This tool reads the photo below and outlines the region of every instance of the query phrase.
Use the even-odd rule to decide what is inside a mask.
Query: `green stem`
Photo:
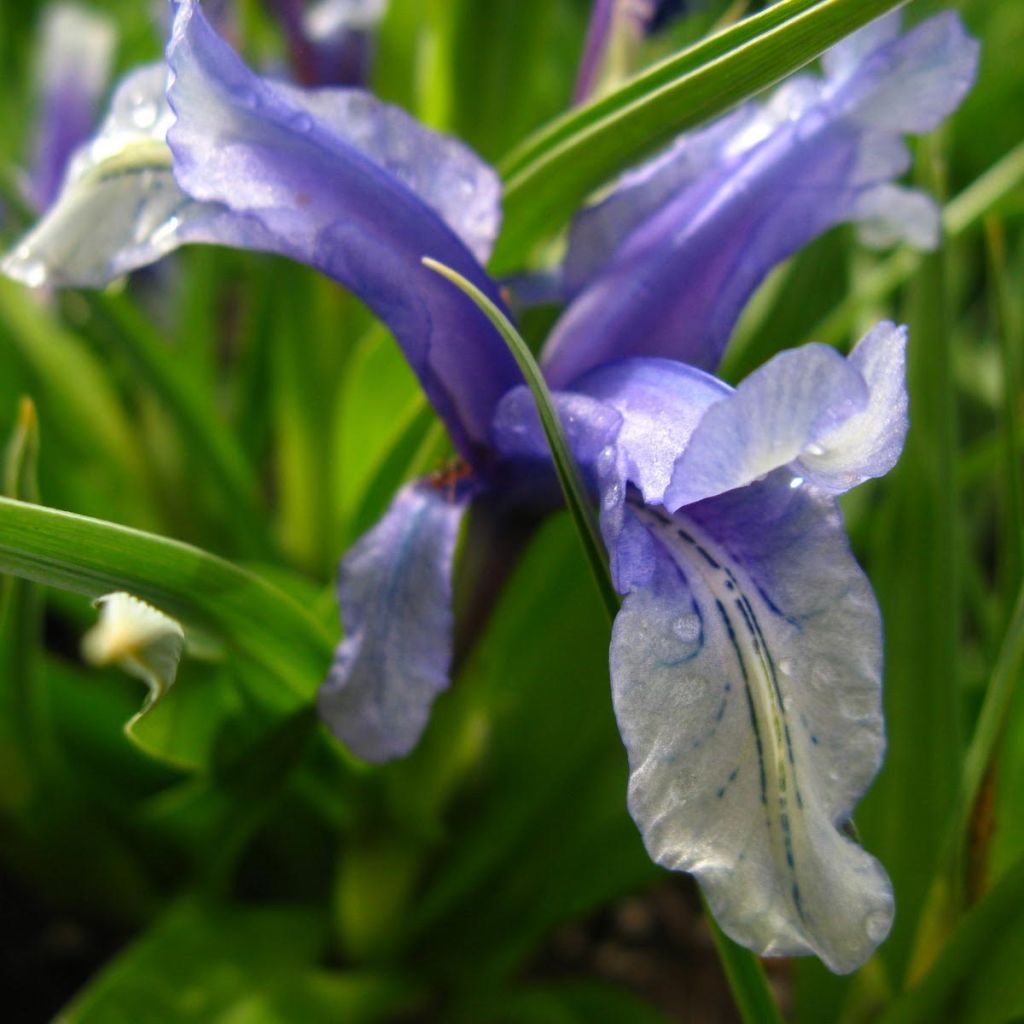
[[[479,289],[452,269],[428,257],[422,260],[424,265],[449,280],[474,301],[498,330],[516,361],[532,393],[551,452],[558,478],[610,621],[619,610],[619,600],[611,581],[599,527],[587,489],[571,452],[549,390],[542,373],[528,346],[508,319]]]

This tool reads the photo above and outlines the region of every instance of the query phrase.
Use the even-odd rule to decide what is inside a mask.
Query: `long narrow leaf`
[[[567,505],[576,526],[596,583],[610,619],[614,619],[619,607],[619,600],[611,581],[598,524],[587,490],[571,452],[543,375],[528,346],[502,312],[470,282],[453,270],[430,258],[423,258],[424,265],[445,277],[472,299],[500,333],[517,362],[533,395]]]
[[[282,707],[294,707],[312,697],[328,666],[332,651],[331,639],[296,602],[260,578],[195,547],[106,522],[0,498],[0,570],[94,598],[121,589],[152,603],[188,626],[213,635],[281,680],[287,689],[282,691]]]

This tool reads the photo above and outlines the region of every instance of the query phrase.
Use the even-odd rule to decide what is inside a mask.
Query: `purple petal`
[[[368,81],[373,54],[375,32],[387,9],[387,0],[320,0],[305,11],[302,20],[302,31],[310,46],[314,62],[317,82],[321,84],[362,85]]]
[[[452,571],[457,538],[469,495],[464,489],[459,493],[417,481],[402,488],[379,523],[362,537],[341,561],[338,592],[345,633],[329,675],[318,694],[319,713],[333,734],[361,758],[381,763],[412,751],[425,728],[434,699],[448,686],[452,649]]]
[[[835,972],[849,972],[861,964],[888,933],[893,913],[892,889],[881,865],[839,831],[880,765],[885,742],[881,712],[881,622],[869,583],[849,552],[836,503],[820,494],[789,488],[789,474],[781,471],[761,482],[673,514],[630,501],[624,537],[633,585],[615,622],[610,655],[615,710],[630,761],[629,807],[653,859],[667,867],[696,875],[718,921],[731,937],[762,955],[816,954]]]
[[[462,454],[472,461],[487,456],[491,416],[499,397],[522,378],[498,334],[471,301],[419,262],[429,255],[464,275],[501,306],[497,291],[465,243],[484,253],[491,230],[495,179],[469,151],[454,141],[439,139],[404,115],[361,92],[327,91],[305,93],[293,87],[273,84],[254,75],[212,30],[192,0],[180,3],[168,56],[175,77],[168,96],[178,119],[168,134],[179,184],[196,200],[219,203],[262,226],[273,250],[311,264],[352,289],[389,325]],[[432,203],[451,217],[463,240],[446,224]]]
[[[883,45],[860,57],[856,68],[841,60],[842,76],[820,84],[803,76],[786,85],[767,107],[736,113],[733,140],[718,126],[682,138],[670,153],[626,180],[623,192],[583,215],[566,270],[571,290],[591,281],[569,306],[548,341],[543,360],[552,386],[563,387],[591,367],[632,355],[664,356],[713,370],[746,300],[773,267],[837,223],[865,218],[870,240],[902,238],[919,243],[934,239],[935,217],[919,201],[882,188],[907,170],[910,158],[901,133],[928,130],[959,103],[973,78],[978,50],[954,15],[933,18],[898,40],[885,42],[885,34],[865,37]]]
[[[662,504],[676,460],[686,447],[694,430],[707,409],[730,394],[728,386],[700,370],[670,360],[634,358],[606,365],[591,371],[573,384],[575,390],[598,400],[621,415],[622,425],[616,441],[624,451],[626,480],[638,487],[647,503]]]
[[[40,106],[34,143],[31,176],[31,194],[38,210],[45,210],[58,195],[71,155],[94,130],[100,100],[107,87],[116,41],[116,29],[109,18],[73,4],[62,3],[48,7],[43,15],[41,43],[37,59],[37,75]]]

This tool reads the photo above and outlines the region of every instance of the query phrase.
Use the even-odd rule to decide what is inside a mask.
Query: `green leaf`
[[[58,424],[63,436],[90,453],[97,462],[109,462],[123,478],[146,479],[145,463],[132,426],[105,370],[79,338],[67,330],[21,286],[0,276],[0,324],[4,329],[5,339],[11,343],[39,381],[39,399],[48,414],[47,421]]]
[[[982,1024],[1017,1019],[1009,995],[1014,992],[1017,1015],[1024,1000],[1024,987],[1021,983],[1020,952],[1024,945],[1024,921],[1019,910],[1024,903],[1024,860],[1020,860],[968,914],[926,976],[913,988],[895,1002],[881,1018],[880,1024],[929,1024],[936,1021],[952,1021]],[[986,1004],[998,1011],[995,1016],[978,1015],[977,1009],[969,1017],[964,1014],[965,1004],[983,1008]]]
[[[649,69],[609,95],[577,111],[566,114],[520,146],[500,166],[505,182],[505,226],[493,263],[502,272],[520,265],[535,244],[561,227],[591,192],[683,131],[708,120],[804,66],[844,36],[906,0],[782,0],[766,10],[715,35]]]
[[[332,652],[332,640],[314,618],[289,597],[255,575],[195,547],[106,522],[0,498],[0,570],[94,598],[114,590],[125,590],[146,600],[201,634],[212,634],[239,655],[256,663],[285,685],[275,695],[283,711],[310,701],[328,666]]]
[[[764,972],[756,958],[725,935],[715,921],[702,894],[702,901],[718,954],[744,1024],[782,1024],[782,1018],[765,976]]]
[[[326,940],[323,917],[301,908],[245,910],[206,907],[189,902],[171,908],[153,927],[105,968],[55,1020],[60,1024],[108,1024],[148,1020],[167,1022],[238,1020],[233,1014],[242,1003],[273,991],[277,985],[314,963]]]
[[[578,531],[579,537],[609,618],[613,619],[619,609],[619,600],[611,580],[599,527],[587,490],[570,449],[543,374],[526,343],[503,313],[474,285],[456,272],[428,257],[422,260],[424,265],[445,277],[472,299],[497,329],[514,357],[533,395],[565,500]]]
[[[43,624],[43,602],[39,588],[24,580],[0,577],[0,765],[0,807],[19,807],[24,805],[38,784],[40,770],[52,756],[50,726],[42,684],[38,654]],[[14,431],[6,448],[0,493],[30,501],[38,500],[37,463],[39,436],[36,410],[30,399],[23,397]]]

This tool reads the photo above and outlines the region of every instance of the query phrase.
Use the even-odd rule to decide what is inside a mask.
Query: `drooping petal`
[[[630,501],[622,543],[627,547],[632,587],[614,624],[610,661],[615,709],[630,761],[629,807],[653,859],[667,867],[696,875],[718,921],[731,937],[763,955],[817,954],[833,971],[848,972],[860,965],[888,933],[894,908],[891,887],[881,865],[839,831],[880,765],[884,744],[881,710],[881,623],[871,588],[849,551],[835,502],[805,487],[792,488],[785,469],[758,483],[671,514]]]
[[[95,127],[100,99],[107,88],[117,35],[113,22],[105,16],[71,3],[59,3],[45,8],[41,29],[41,41],[37,61],[37,75],[39,102],[30,180],[31,195],[39,211],[46,209],[58,194],[72,154],[92,133]]]
[[[318,695],[319,713],[334,735],[360,757],[375,763],[405,755],[415,746],[427,722],[434,699],[448,686],[452,649],[452,566],[460,527],[470,494],[464,489],[457,491],[427,482],[413,482],[400,491],[379,523],[360,539],[340,562],[338,593],[345,635],[337,650],[333,666]]]
[[[570,292],[586,284],[558,322],[543,355],[552,386],[562,387],[594,365],[633,355],[664,356],[713,370],[746,300],[773,267],[837,223],[864,218],[869,241],[904,239],[918,244],[934,240],[938,220],[915,198],[881,189],[907,170],[910,157],[901,134],[926,130],[957,106],[972,81],[977,61],[977,44],[965,34],[955,14],[929,20],[895,41],[875,30],[864,37],[866,53],[855,46],[858,65],[843,57],[836,81],[799,78],[774,100],[782,110],[774,117],[770,107],[735,115],[735,143],[714,127],[684,138],[666,155],[626,181],[622,195],[615,194],[580,220],[580,244],[570,250],[566,273]]]
[[[486,451],[491,419],[498,397],[522,378],[499,336],[467,297],[419,262],[429,255],[459,272],[501,305],[497,291],[474,257],[486,254],[495,228],[496,177],[462,144],[433,135],[400,112],[358,91],[303,91],[263,80],[251,72],[207,24],[194,0],[181,0],[168,55],[174,76],[168,97],[178,118],[168,134],[179,184],[196,200],[220,203],[262,226],[274,250],[314,266],[351,288],[390,326],[463,455],[472,461]]]
[[[822,490],[838,493],[891,469],[901,452],[907,428],[905,377],[906,329],[882,322],[860,342],[848,360],[827,346],[812,344],[779,354],[744,380],[733,394],[706,410],[686,446],[675,463],[664,500],[673,509],[744,485],[784,465]]]
[[[129,271],[154,262],[184,242],[214,236],[230,244],[259,248],[263,240],[259,225],[229,215],[218,205],[196,203],[181,191],[174,178],[165,136],[173,116],[166,102],[167,68],[160,63],[132,71],[117,88],[108,114],[96,135],[73,155],[59,199],[0,265],[3,273],[34,288],[42,285],[100,287]]]

